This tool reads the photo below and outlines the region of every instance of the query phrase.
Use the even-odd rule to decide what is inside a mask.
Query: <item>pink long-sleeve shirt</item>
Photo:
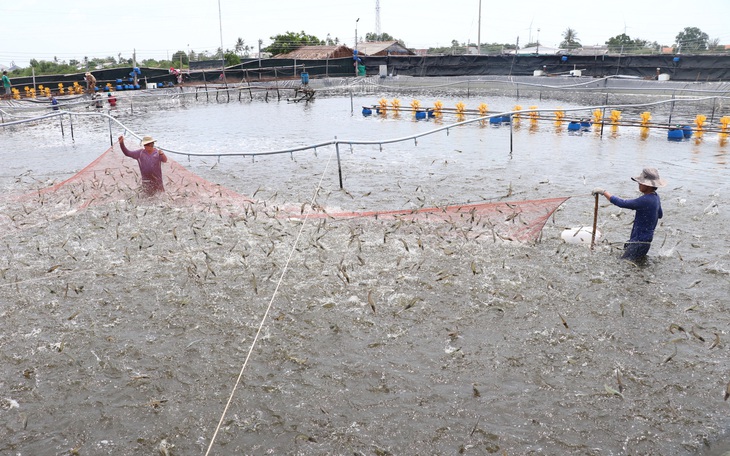
[[[144,148],[132,151],[127,148],[124,143],[120,143],[120,148],[125,155],[136,160],[139,165],[142,182],[142,186],[144,191],[149,194],[153,194],[157,192],[164,192],[161,164],[167,161],[167,157],[159,154],[159,150],[155,148],[152,153],[147,153]]]

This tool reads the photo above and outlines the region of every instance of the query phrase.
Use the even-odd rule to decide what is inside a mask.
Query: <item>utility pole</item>
[[[379,0],[376,0],[376,14],[375,31],[377,38],[377,40],[381,40],[381,33],[380,12],[380,5]]]
[[[478,23],[478,40],[477,47],[479,56],[481,53],[481,36],[480,38],[481,32],[481,0],[479,0],[479,4]]]
[[[359,17],[356,19],[355,30],[355,42],[354,49],[357,50],[358,36],[357,28],[358,24],[360,18]]]

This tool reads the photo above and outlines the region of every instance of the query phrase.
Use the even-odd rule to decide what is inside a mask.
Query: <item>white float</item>
[[[577,227],[565,229],[561,234],[561,239],[567,243],[572,244],[584,244],[590,246],[593,232],[592,227],[581,226],[583,227]],[[595,241],[597,242],[601,236],[600,230],[596,229]]]

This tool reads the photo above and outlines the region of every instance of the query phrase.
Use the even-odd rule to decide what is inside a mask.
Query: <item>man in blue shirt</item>
[[[636,212],[630,239],[624,246],[624,253],[622,258],[635,262],[644,259],[650,248],[653,239],[654,231],[659,219],[663,217],[663,213],[659,196],[656,192],[657,188],[666,186],[666,182],[659,177],[658,171],[654,168],[644,168],[639,176],[631,178],[640,185],[638,186],[642,196],[635,199],[622,199],[601,188],[596,188],[592,191],[593,195],[603,195],[613,204],[619,207],[635,210]]]

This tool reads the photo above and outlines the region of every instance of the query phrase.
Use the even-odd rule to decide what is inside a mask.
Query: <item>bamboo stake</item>
[[[591,242],[591,250],[593,250],[595,242],[596,231],[597,227],[597,217],[598,213],[599,195],[597,194],[595,195],[594,216],[593,227],[592,231]]]

